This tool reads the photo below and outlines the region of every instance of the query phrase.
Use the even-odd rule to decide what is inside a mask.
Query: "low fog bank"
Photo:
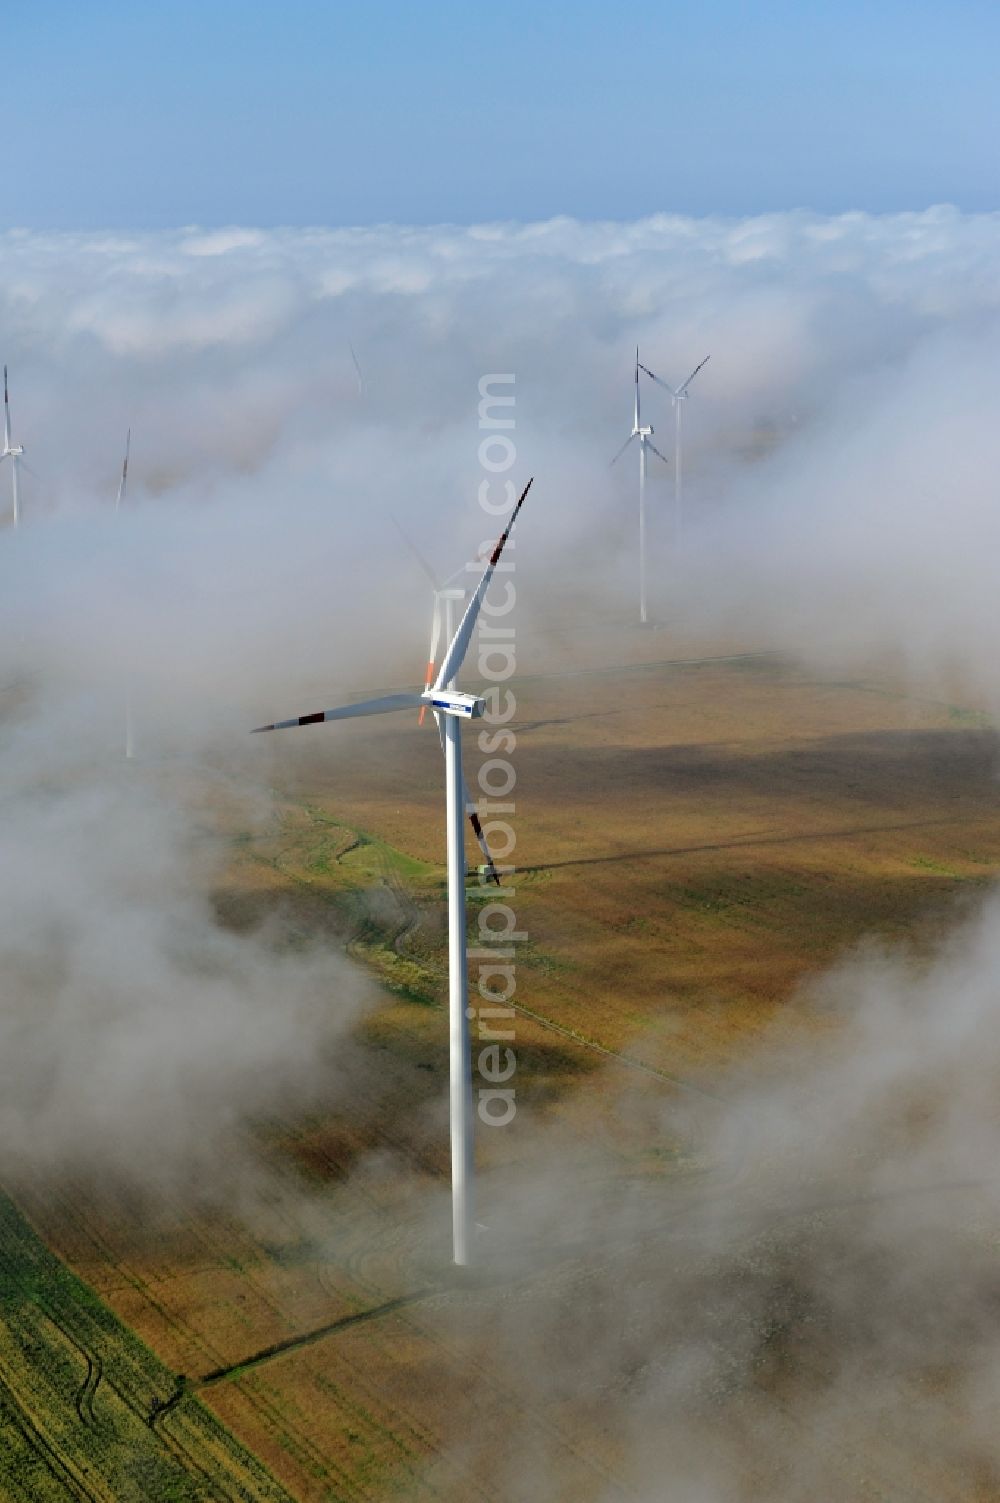
[[[249,1116],[325,1088],[341,1036],[365,1006],[365,987],[329,950],[294,951],[270,933],[227,934],[212,913],[199,819],[176,791],[121,762],[124,702],[134,704],[143,756],[220,767],[259,820],[271,757],[247,726],[417,679],[430,617],[427,584],[389,520],[394,511],[443,574],[498,528],[479,508],[478,380],[489,371],[517,373],[516,481],[537,476],[514,543],[524,585],[519,643],[565,608],[567,622],[633,613],[635,462],[607,463],[630,426],[632,349],[674,381],[712,352],[687,409],[685,523],[679,544],[669,533],[670,472],[650,472],[653,610],[681,631],[723,631],[832,665],[891,651],[922,686],[961,681],[984,709],[1000,707],[995,572],[1000,515],[993,493],[1000,441],[990,398],[1000,361],[1000,219],[941,210],[892,217],[781,215],[738,223],[664,217],[634,225],[542,225],[96,237],[6,235],[0,242],[0,329],[12,380],[15,433],[42,479],[24,479],[22,529],[0,539],[0,885],[0,948],[7,980],[0,1020],[0,1170],[74,1171],[87,1162],[196,1182],[230,1160],[222,1147]],[[698,1113],[621,1103],[655,1142],[695,1144],[707,1172],[684,1183],[620,1180],[571,1145],[539,1136],[536,1174],[489,1186],[491,1226],[509,1228],[511,1258],[576,1259],[578,1283],[511,1299],[484,1334],[528,1396],[590,1405],[639,1497],[691,1503],[948,1495],[933,1466],[987,1488],[999,1477],[997,1281],[1000,903],[992,898],[931,961],[871,954],[847,961],[818,990],[821,1017],[796,1044],[773,1040]],[[507,1459],[513,1497],[558,1497],[559,1452],[529,1436]],[[120,448],[129,423],[135,440],[127,506],[113,514]],[[650,386],[644,408],[670,453],[670,412]]]
[[[373,999],[374,991],[325,936],[305,942],[277,905],[270,922],[234,930],[221,921],[215,898],[226,895],[229,825],[259,835],[274,821],[270,799],[250,777],[213,774],[204,764],[126,762],[123,755],[124,698],[102,715],[84,692],[60,701],[38,674],[6,689],[0,764],[0,941],[4,980],[0,1025],[0,1176],[10,1180],[91,1182],[97,1193],[131,1192],[148,1215],[161,1195],[232,1201],[248,1190],[256,1172],[247,1132],[270,1115],[333,1100],[345,1085],[338,1067],[338,1046]]]
[[[488,1353],[492,1377],[513,1382],[527,1415],[498,1460],[507,1494],[524,1502],[566,1496],[571,1477],[584,1497],[657,1499],[697,1503],[993,1496],[1000,1474],[1000,1442],[994,1417],[1000,1397],[1000,1172],[1000,898],[993,895],[936,956],[864,947],[809,989],[811,1004],[795,1039],[784,1028],[714,1086],[717,1097],[676,1097],[662,1107],[624,1091],[616,1114],[641,1143],[681,1153],[676,1170],[632,1169],[564,1131],[540,1128],[532,1166],[491,1185],[484,1215],[495,1274],[512,1293],[458,1313],[471,1349]],[[600,1458],[618,1482],[604,1491],[565,1440],[569,1430],[535,1425],[533,1414],[588,1417],[586,1456]],[[470,1440],[466,1460],[481,1463]]]
[[[993,396],[1000,373],[1000,339],[989,325],[975,335],[939,332],[926,338],[892,374],[855,376],[830,394],[822,413],[750,474],[744,474],[688,536],[685,563],[676,581],[689,625],[738,627],[747,635],[786,644],[799,655],[828,667],[856,665],[887,649],[896,657],[916,689],[963,692],[991,714],[1000,709],[1000,664],[995,649],[1000,620],[994,561],[1000,549],[1000,432],[995,421]]]
[[[15,615],[0,652],[16,647],[18,632],[51,658],[69,649],[169,686],[180,656],[207,702],[295,697],[296,675],[316,666],[339,686],[391,681],[421,654],[428,607],[423,577],[391,523],[395,514],[439,573],[450,574],[498,525],[476,502],[480,482],[500,486],[480,458],[479,381],[493,373],[515,374],[512,481],[538,477],[518,543],[525,579],[564,599],[566,615],[635,608],[636,453],[608,466],[631,424],[633,351],[675,384],[709,353],[685,409],[685,517],[680,541],[672,533],[672,472],[652,458],[648,499],[652,610],[674,627],[732,630],[826,660],[887,648],[905,652],[916,676],[971,666],[977,686],[993,695],[988,643],[995,610],[987,575],[996,525],[991,493],[997,443],[990,398],[1000,358],[1000,217],[938,208],[915,214],[819,216],[801,211],[737,221],[664,215],[633,223],[457,226],[50,236],[15,230],[0,237],[0,342],[11,373],[14,431],[37,475],[22,476],[21,558],[0,561],[4,597]],[[643,414],[670,458],[674,419],[665,392],[643,381]],[[134,446],[125,515],[112,514],[126,427]]]

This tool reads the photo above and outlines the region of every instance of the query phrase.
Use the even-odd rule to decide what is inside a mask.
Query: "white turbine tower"
[[[636,353],[634,397],[634,415],[632,431],[610,463],[613,467],[633,439],[639,440],[639,605],[640,623],[645,624],[647,620],[645,537],[645,489],[647,468],[646,457],[647,447],[664,462],[669,463],[651,441],[653,430],[651,425],[643,426],[641,422],[639,380],[639,352],[637,346]]]
[[[117,514],[120,510],[126,498],[128,467],[130,448],[130,428],[128,428],[122,469],[117,493],[115,509]],[[126,700],[125,715],[125,756],[128,761],[134,758],[134,725],[131,698],[129,694]]]
[[[675,416],[675,455],[674,522],[675,542],[680,539],[682,523],[682,408],[689,395],[689,388],[695,377],[711,357],[707,355],[676,390],[644,365],[640,367],[655,382],[667,390],[670,394]]]
[[[0,456],[0,460],[11,458],[12,494],[12,509],[13,524],[16,529],[19,524],[19,489],[18,485],[19,467],[23,454],[23,446],[12,444],[10,409],[8,390],[8,374],[6,364],[3,368],[4,388],[4,447]]]
[[[257,727],[261,732],[429,706],[442,720],[446,768],[446,808],[449,941],[450,1130],[451,1148],[453,1258],[457,1265],[469,1263],[473,1210],[474,1179],[471,1053],[468,1006],[464,832],[465,786],[462,771],[460,721],[481,717],[486,703],[482,698],[456,690],[454,684],[469,647],[480,610],[495,569],[532,481],[528,481],[484,570],[478,586],[449,645],[433,685],[420,693],[400,693]]]

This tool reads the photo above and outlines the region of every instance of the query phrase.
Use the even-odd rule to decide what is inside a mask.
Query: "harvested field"
[[[704,1249],[684,1231],[706,1202],[733,1191],[660,1126],[663,1103],[726,1090],[726,1072],[760,1042],[803,1023],[802,985],[865,935],[928,946],[992,880],[1000,863],[997,737],[972,705],[909,697],[887,671],[837,682],[772,656],[672,649],[668,634],[606,630],[600,673],[557,677],[574,662],[557,639],[517,684],[515,910],[526,937],[517,959],[517,1118],[505,1131],[479,1133],[484,1233],[507,1249],[519,1184],[531,1182],[554,1144],[613,1223],[629,1186],[643,1189],[645,1251],[623,1221],[594,1264],[570,1219],[552,1238],[459,1282],[447,1267],[445,953],[440,751],[433,730],[402,722],[312,729],[268,746],[282,809],[273,829],[237,840],[217,910],[234,927],[280,912],[299,933],[326,930],[384,982],[384,999],[337,1063],[357,1092],[303,1118],[261,1125],[258,1141],[276,1185],[269,1218],[165,1207],[162,1227],[147,1228],[85,1188],[15,1187],[34,1224],[92,1294],[66,1273],[83,1321],[47,1337],[66,1428],[88,1400],[86,1299],[102,1301],[157,1355],[122,1392],[180,1396],[152,1430],[123,1400],[123,1418],[175,1468],[182,1448],[263,1487],[251,1463],[217,1440],[210,1412],[298,1499],[520,1499],[526,1465],[547,1500],[650,1496],[628,1462],[628,1353],[613,1365],[614,1393],[604,1392],[581,1347],[574,1382],[543,1389],[520,1364],[518,1336],[549,1328],[572,1348],[563,1310],[587,1310],[595,1331],[616,1331],[607,1273],[650,1280],[649,1237],[697,1299]],[[683,1424],[675,1413],[663,1433],[687,1456],[692,1435],[727,1448],[752,1480],[760,1409],[791,1438],[802,1423],[801,1395],[822,1382],[833,1313],[811,1309],[803,1327],[792,1284],[762,1305],[755,1360]],[[830,1499],[993,1497],[973,1455],[929,1459],[926,1442],[900,1421],[828,1442]],[[795,1239],[850,1242],[851,1208],[767,1207]],[[749,1268],[769,1235],[754,1210],[741,1254]],[[663,1314],[664,1346],[684,1340],[684,1311]],[[2,1335],[33,1373],[14,1314]],[[761,1472],[745,1497],[764,1497],[784,1480]],[[32,1305],[32,1341],[47,1319]],[[42,1465],[24,1438],[24,1467]],[[469,785],[479,762],[469,741]]]
[[[0,1197],[0,1442],[3,1457],[2,1496],[31,1503],[66,1497],[116,1503],[122,1500],[194,1500],[208,1498],[283,1500],[289,1496],[200,1402],[186,1401],[181,1415],[170,1412],[178,1384],[174,1375],[98,1297],[47,1250],[8,1198]]]

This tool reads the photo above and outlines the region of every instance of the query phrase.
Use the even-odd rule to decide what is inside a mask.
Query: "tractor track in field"
[[[137,1396],[112,1383],[111,1387],[119,1400],[126,1407],[155,1434],[168,1451],[175,1456],[192,1475],[201,1475],[208,1488],[207,1497],[232,1499],[236,1503],[241,1495],[230,1490],[217,1472],[212,1470],[173,1433],[165,1430],[158,1423],[166,1410],[179,1395],[175,1394],[163,1402],[155,1394],[151,1403],[141,1402]],[[72,1223],[76,1224],[101,1256],[103,1262],[115,1269],[124,1281],[177,1333],[194,1339],[194,1343],[208,1356],[220,1356],[194,1327],[175,1316],[152,1297],[148,1283],[131,1272],[90,1220],[64,1193],[57,1197]],[[97,1384],[89,1373],[89,1399],[83,1398],[83,1386],[77,1396],[85,1412],[92,1403]]]
[[[0,1375],[0,1413],[6,1414],[30,1450],[37,1456],[53,1479],[63,1491],[81,1503],[100,1503],[99,1495],[92,1490],[46,1435],[24,1407],[13,1388]]]
[[[237,1503],[237,1494],[223,1493],[220,1478],[209,1471],[177,1435],[174,1427],[165,1424],[193,1385],[175,1375],[175,1390],[163,1401],[155,1393],[151,1402],[144,1405],[131,1395],[115,1389],[120,1399],[188,1469],[204,1477],[210,1489],[208,1496],[229,1496]],[[223,1355],[189,1322],[166,1309],[152,1296],[148,1282],[133,1274],[82,1212],[63,1196],[62,1203],[101,1256],[174,1332],[190,1339],[207,1357],[219,1360]],[[319,1475],[330,1476],[348,1486],[350,1480],[333,1459],[322,1451],[269,1400],[247,1388],[244,1393],[247,1403],[259,1415],[264,1426],[289,1440],[292,1454],[299,1460],[305,1457],[307,1466]]]
[[[190,1327],[173,1316],[170,1311],[153,1296],[149,1282],[131,1271],[102,1233],[97,1230],[88,1215],[63,1191],[54,1197],[62,1206],[71,1224],[75,1223],[100,1256],[102,1263],[116,1271],[120,1277],[157,1315],[165,1324],[179,1335],[193,1334]],[[116,1388],[116,1392],[124,1403],[143,1419],[147,1420],[147,1412],[135,1398]],[[210,1349],[204,1340],[198,1336],[198,1345],[209,1354]]]
[[[97,1423],[94,1407],[95,1398],[103,1376],[103,1362],[99,1355],[90,1352],[74,1343],[84,1356],[87,1364],[86,1375],[74,1398],[75,1409],[82,1425],[95,1427]]]

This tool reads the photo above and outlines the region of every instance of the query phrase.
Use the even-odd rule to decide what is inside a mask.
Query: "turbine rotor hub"
[[[433,689],[426,691],[422,697],[428,706],[438,713],[448,714],[460,719],[481,718],[485,710],[485,701],[482,697],[458,691],[443,689],[437,690]]]

